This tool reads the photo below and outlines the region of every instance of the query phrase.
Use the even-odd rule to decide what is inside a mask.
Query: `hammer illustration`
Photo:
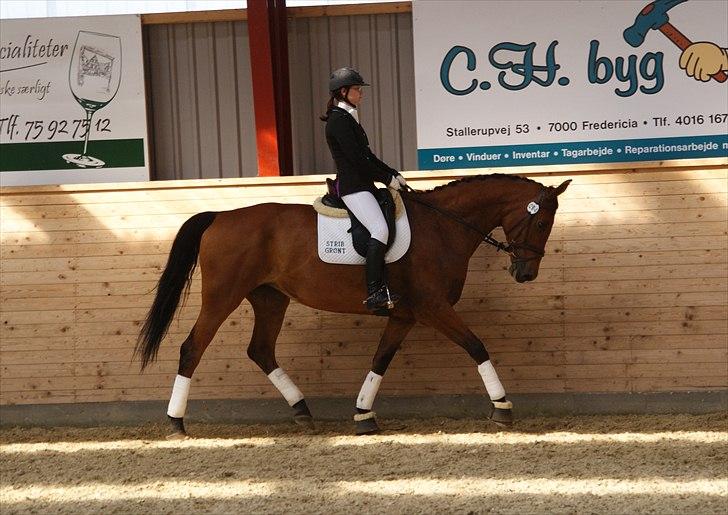
[[[634,24],[626,29],[623,34],[625,41],[633,47],[638,47],[644,42],[647,32],[655,29],[660,31],[679,48],[684,51],[692,43],[689,39],[670,23],[666,12],[673,7],[688,0],[656,0],[642,9],[637,16]],[[718,82],[725,82],[728,78],[725,72],[719,71],[711,76]]]

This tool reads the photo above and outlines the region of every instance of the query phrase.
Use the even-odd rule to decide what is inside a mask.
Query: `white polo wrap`
[[[482,377],[488,394],[491,400],[496,400],[505,397],[505,391],[490,360],[488,360],[478,366],[478,371]]]
[[[302,393],[296,386],[287,374],[282,368],[277,368],[267,376],[273,384],[280,392],[290,406],[292,406],[303,399],[304,397]]]
[[[382,376],[370,371],[365,379],[358,396],[356,406],[357,408],[362,409],[370,410],[372,406],[382,380]]]
[[[177,374],[173,387],[167,413],[170,417],[179,418],[183,418],[185,414],[191,382],[191,379]]]

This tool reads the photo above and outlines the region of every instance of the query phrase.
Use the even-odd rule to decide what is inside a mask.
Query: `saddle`
[[[347,231],[352,234],[353,245],[356,252],[362,257],[366,257],[367,245],[371,237],[370,233],[366,228],[354,215],[346,206],[337,193],[336,188],[335,181],[327,178],[326,180],[328,192],[321,199],[321,203],[325,206],[336,209],[344,209],[348,214],[351,221],[351,228]],[[396,237],[396,205],[393,197],[389,189],[385,188],[377,189],[374,195],[384,215],[389,231],[389,237],[387,243],[387,250],[390,248]]]

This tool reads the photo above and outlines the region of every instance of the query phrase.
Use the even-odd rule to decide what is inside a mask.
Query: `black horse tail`
[[[161,341],[167,332],[179,303],[183,291],[187,294],[194,271],[196,267],[202,235],[213,222],[216,216],[215,212],[202,212],[193,216],[184,223],[178,232],[173,243],[165,268],[157,285],[157,292],[153,303],[141,329],[134,352],[134,357],[140,356],[142,371],[151,362],[156,359]]]

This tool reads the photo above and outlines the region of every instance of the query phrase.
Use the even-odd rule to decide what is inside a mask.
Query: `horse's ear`
[[[554,196],[557,196],[564,192],[572,181],[573,180],[569,179],[565,181],[562,184],[555,188],[554,192]]]

